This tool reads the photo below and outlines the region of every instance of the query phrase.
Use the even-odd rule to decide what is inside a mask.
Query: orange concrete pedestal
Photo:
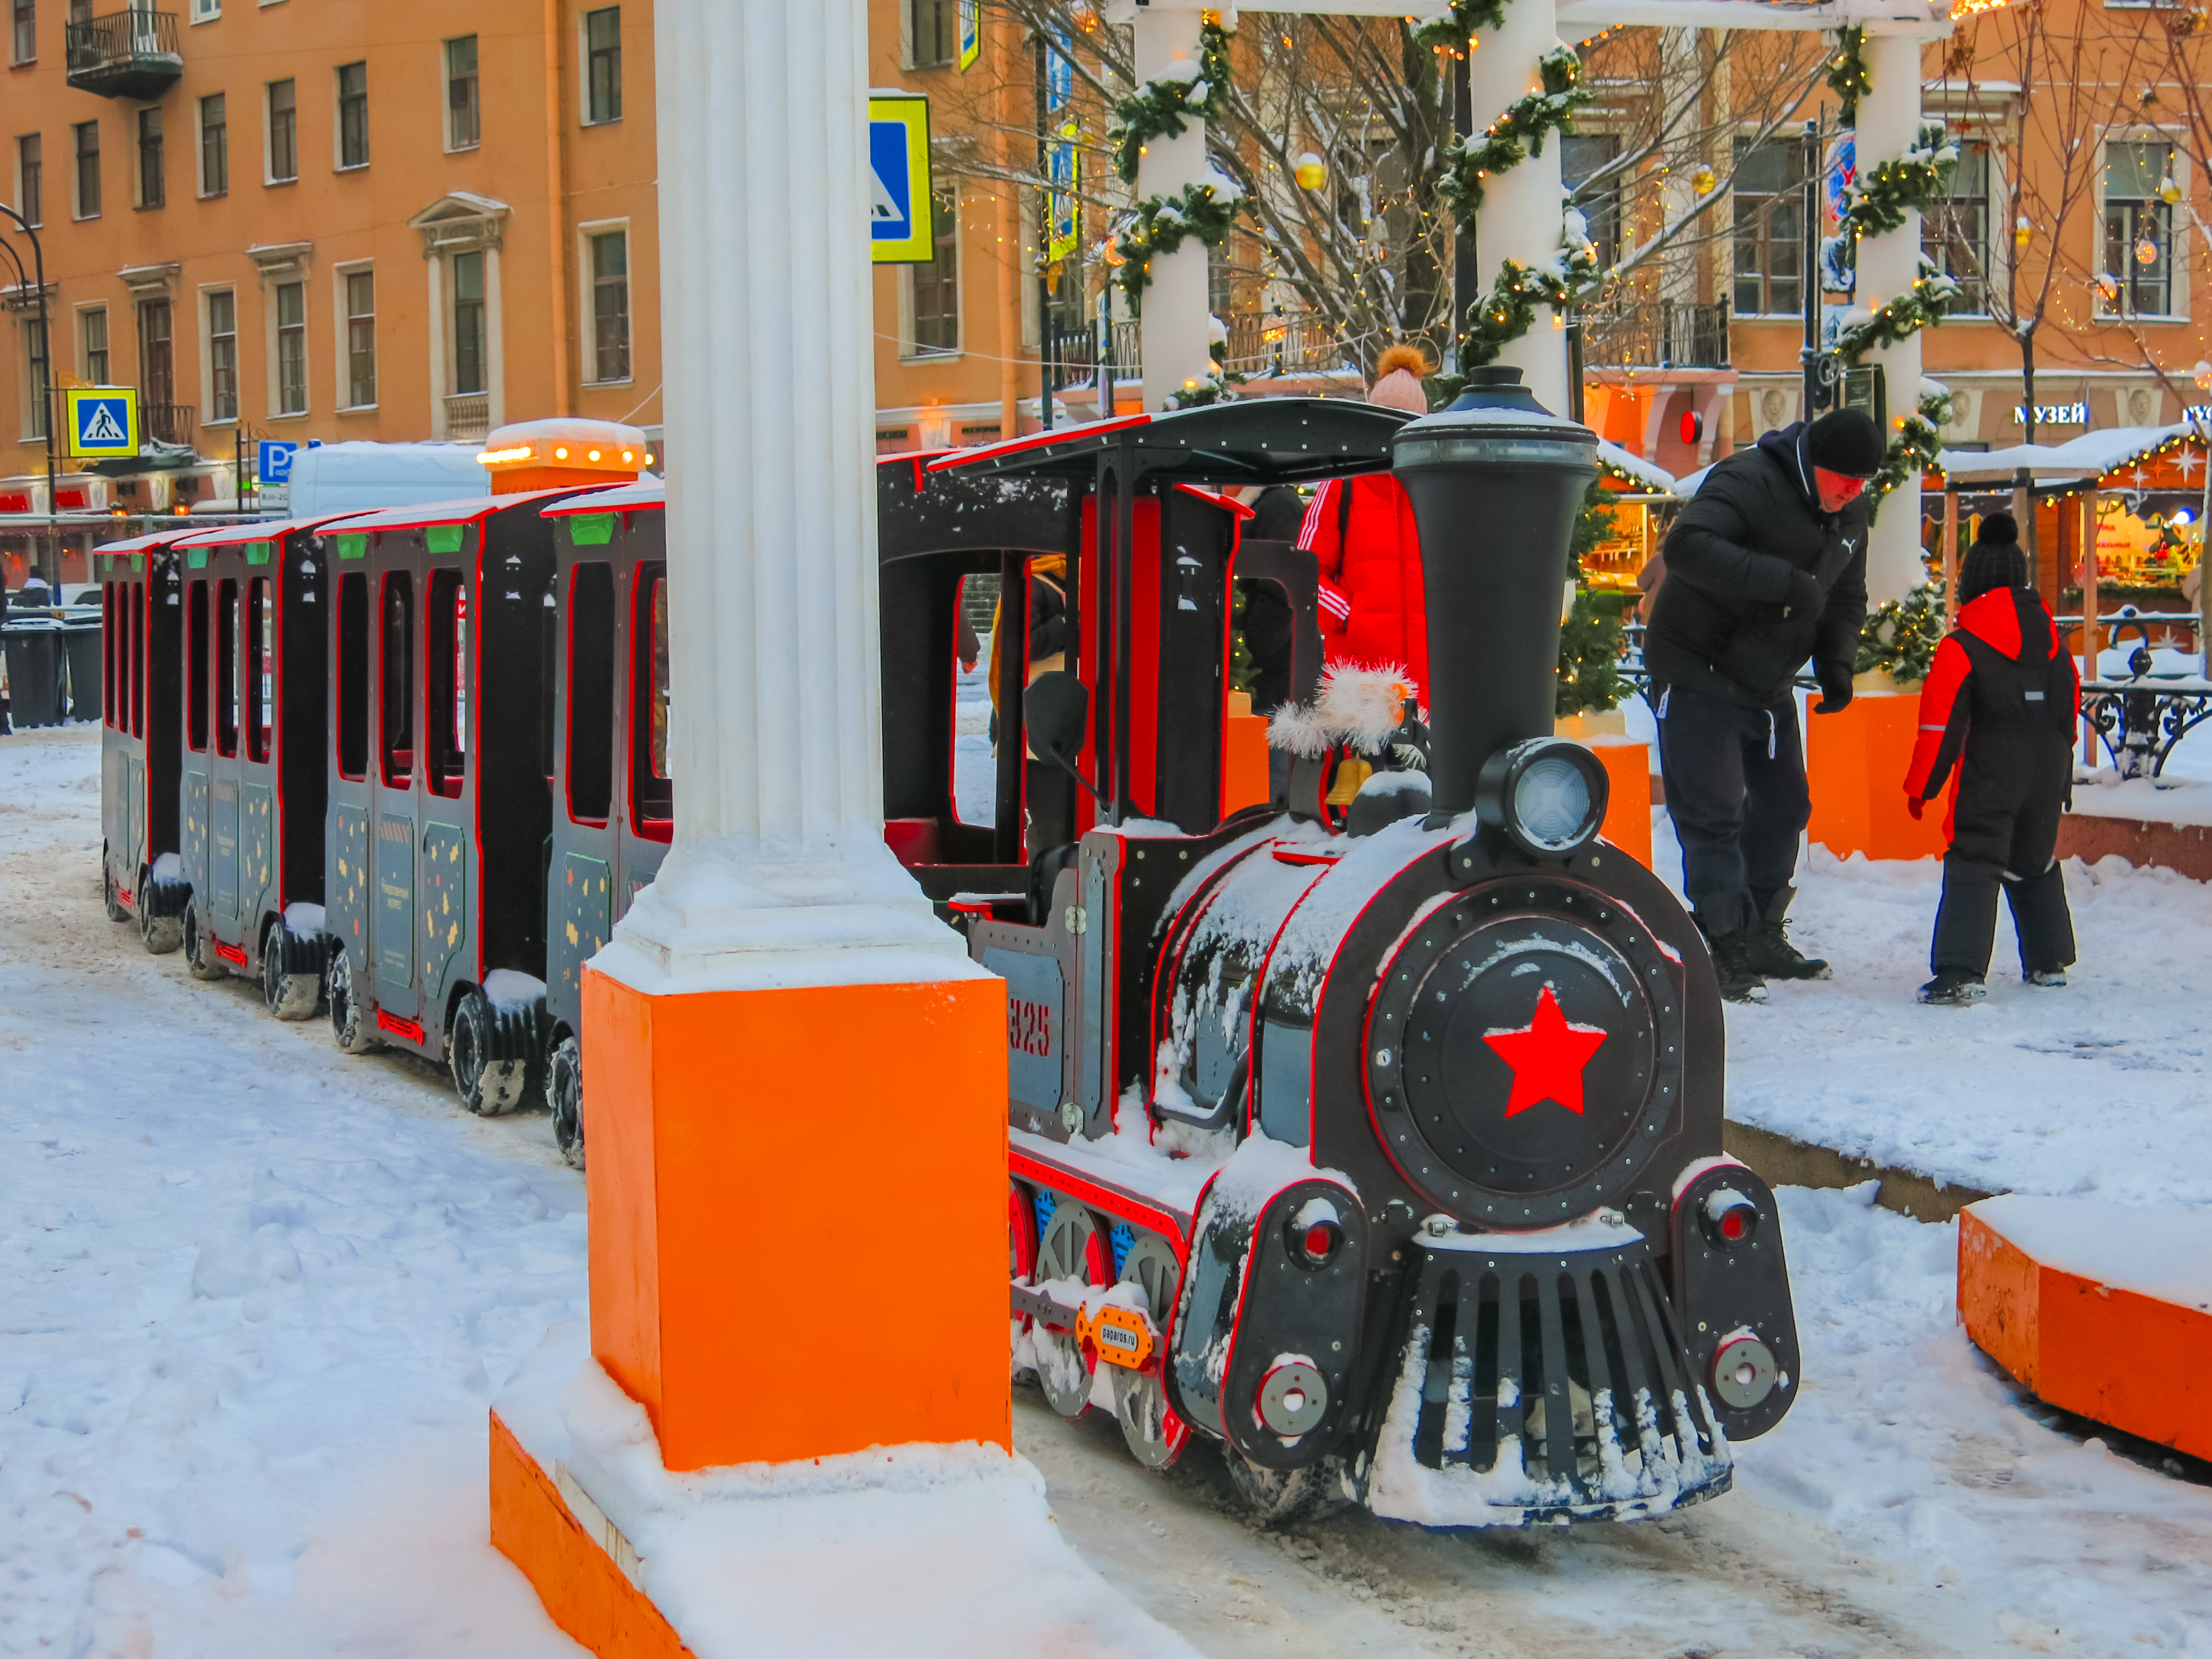
[[[1983,1200],[1960,1213],[1958,1288],[1960,1315],[1971,1339],[2030,1392],[2050,1404],[2197,1457],[2212,1457],[2212,1215],[2203,1212],[2131,1209],[2071,1198],[2045,1198],[2013,1194]]]
[[[1871,860],[1909,860],[1942,855],[1947,847],[1942,824],[1945,806],[1941,799],[1929,803],[1922,818],[1915,821],[1906,810],[1904,786],[1917,734],[1918,701],[1917,693],[1863,691],[1839,714],[1807,714],[1804,736],[1811,806],[1808,837],[1841,858],[1860,852]]]
[[[1224,731],[1221,809],[1224,819],[1244,807],[1267,804],[1271,798],[1269,769],[1268,720],[1252,713],[1249,693],[1231,692]]]
[[[1652,863],[1651,783],[1650,745],[1639,740],[1601,736],[1589,741],[1589,746],[1607,769],[1609,784],[1609,802],[1601,833],[1606,840],[1649,868]]]
[[[599,970],[586,970],[583,999],[587,1079],[592,1352],[612,1378],[648,1412],[668,1469],[808,1458],[908,1442],[1012,1443],[1006,1291],[1006,1060],[1005,983],[992,975],[915,983],[648,995]]]

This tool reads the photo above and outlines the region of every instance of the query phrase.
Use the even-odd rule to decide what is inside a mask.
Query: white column
[[[1203,383],[1208,370],[1210,301],[1207,247],[1194,234],[1174,253],[1152,258],[1152,282],[1142,295],[1140,327],[1144,408],[1153,412],[1170,407],[1171,397],[1192,381]],[[1201,12],[1194,2],[1188,7],[1154,3],[1134,14],[1134,70],[1139,84],[1173,74],[1192,76],[1200,61]],[[1152,138],[1139,161],[1136,193],[1139,200],[1152,196],[1177,197],[1185,185],[1206,181],[1212,171],[1207,160],[1204,123],[1192,120],[1182,136]]]
[[[1896,160],[1915,143],[1921,121],[1922,41],[1908,34],[1872,35],[1864,45],[1871,89],[1858,105],[1856,159],[1863,178],[1881,163]],[[1871,605],[1900,598],[1923,580],[1920,539],[1920,477],[1915,472],[1899,486],[1879,512],[1869,539],[1867,579]],[[1920,213],[1910,210],[1899,229],[1863,239],[1858,246],[1856,305],[1870,311],[1910,290],[1917,274],[1922,229]],[[1895,436],[1897,419],[1915,411],[1922,370],[1921,341],[1917,333],[1900,343],[1872,351],[1866,361],[1885,368],[1890,428],[1883,435],[1886,443]]]
[[[702,987],[941,978],[962,951],[884,844],[882,827],[871,267],[866,232],[866,0],[659,0],[655,22],[666,427],[675,844],[657,883],[634,905],[599,964],[626,979],[664,975]]]
[[[1535,265],[1559,253],[1564,211],[1559,141],[1553,135],[1542,152],[1485,181],[1486,194],[1476,221],[1482,293],[1489,292],[1505,258]],[[1540,56],[1559,44],[1554,0],[1510,0],[1501,28],[1480,32],[1469,65],[1472,116],[1479,128],[1494,119],[1518,99],[1541,88],[1536,67]],[[1540,306],[1531,331],[1504,349],[1497,362],[1522,368],[1524,382],[1545,407],[1564,416],[1569,407],[1565,334],[1549,309]]]

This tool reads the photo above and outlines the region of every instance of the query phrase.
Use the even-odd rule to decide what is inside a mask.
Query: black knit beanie
[[[2017,522],[2010,514],[1999,510],[1990,512],[1983,517],[1976,534],[1977,542],[2017,544],[2019,539]]]
[[[1846,408],[1829,411],[1814,420],[1807,430],[1807,453],[1814,465],[1847,477],[1869,477],[1879,470],[1885,456],[1881,435],[1872,419],[1863,410]]]
[[[2025,554],[2015,540],[1978,539],[1969,549],[1960,564],[1958,602],[1962,606],[1990,592],[2004,587],[2027,587],[2028,581]],[[2002,518],[2010,526],[2009,515],[1992,514],[1990,518]],[[1986,538],[1990,526],[1985,520],[1982,534]]]

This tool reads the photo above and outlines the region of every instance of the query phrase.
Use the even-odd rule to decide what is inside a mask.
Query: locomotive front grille
[[[1731,1483],[1731,1455],[1680,1344],[1656,1261],[1643,1237],[1623,1226],[1588,1221],[1548,1236],[1563,1248],[1531,1250],[1537,1238],[1449,1235],[1416,1242],[1413,1289],[1398,1373],[1367,1474],[1367,1502],[1377,1513],[1431,1525],[1520,1525],[1590,1519],[1633,1519],[1724,1492]]]

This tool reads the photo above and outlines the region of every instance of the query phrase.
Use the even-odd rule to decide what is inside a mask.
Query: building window
[[[1739,138],[1734,185],[1734,310],[1739,314],[1798,314],[1803,301],[1803,185],[1808,173],[1803,145],[1776,142],[1755,147]]]
[[[594,234],[589,238],[592,288],[593,380],[603,382],[628,380],[631,374],[629,295],[626,230]]]
[[[450,151],[477,148],[480,142],[480,118],[477,36],[470,35],[445,42],[447,93],[447,147]]]
[[[76,190],[75,216],[82,220],[100,216],[101,210],[101,192],[99,126],[97,121],[88,121],[73,126]]]
[[[1987,312],[1989,246],[1989,151],[1986,143],[1960,143],[1960,159],[1953,171],[1948,194],[1923,217],[1922,252],[1929,261],[1959,283],[1962,295],[1945,308],[1949,315],[1979,315]]]
[[[110,385],[110,355],[107,311],[103,307],[88,308],[80,313],[82,357],[85,383],[90,386],[100,386]]]
[[[24,436],[31,441],[46,439],[51,404],[51,369],[45,324],[32,318],[23,324],[24,354],[27,368],[27,403]]]
[[[143,301],[138,306],[141,366],[141,397],[145,404],[160,408],[174,404],[173,322],[171,302],[164,299]],[[157,419],[167,422],[166,410]]]
[[[234,421],[238,415],[236,303],[234,290],[216,290],[207,295],[210,418],[215,422]]]
[[[2160,196],[2172,174],[2172,147],[2162,143],[2114,142],[2107,143],[2104,214],[2104,264],[2099,294],[2104,310],[2130,315],[2166,315],[2173,313],[2172,208]]]
[[[373,270],[358,270],[344,273],[343,280],[345,303],[348,406],[356,408],[373,406],[377,403],[374,287]]]
[[[42,198],[43,194],[42,135],[30,134],[17,138],[17,208],[32,228],[43,225]]]
[[[227,196],[228,186],[227,99],[224,94],[212,94],[199,100],[201,175],[201,193],[207,197]]]
[[[619,120],[622,116],[622,62],[619,6],[586,12],[584,19],[586,62],[586,124],[598,124]]]
[[[365,62],[341,66],[337,71],[338,165],[341,170],[365,167],[369,161],[367,70]]]
[[[456,395],[483,393],[489,385],[485,299],[485,254],[479,251],[456,254],[453,258],[454,359],[453,391]]]
[[[298,176],[296,90],[295,81],[289,79],[267,83],[268,181],[273,183],[295,181]]]
[[[914,301],[913,347],[917,353],[954,352],[960,350],[960,331],[957,199],[951,191],[939,191],[933,195],[933,257],[930,262],[911,265]]]
[[[1609,268],[1618,261],[1621,197],[1620,180],[1616,173],[1579,196],[1573,204],[1583,216],[1601,268]],[[1560,140],[1563,182],[1571,192],[1577,191],[1586,182],[1611,166],[1620,154],[1622,141],[1617,133],[1565,134]]]
[[[275,289],[277,375],[277,414],[302,415],[307,410],[305,283],[280,283]]]
[[[953,63],[958,52],[957,0],[910,0],[909,26],[915,67],[922,68],[941,67]]]
[[[35,0],[12,0],[12,62],[19,65],[36,61]]]
[[[156,106],[139,110],[137,114],[139,206],[145,209],[159,209],[166,204],[164,154],[161,110]]]
[[[192,0],[191,16],[191,21],[195,23],[208,21],[221,17],[221,0]]]

